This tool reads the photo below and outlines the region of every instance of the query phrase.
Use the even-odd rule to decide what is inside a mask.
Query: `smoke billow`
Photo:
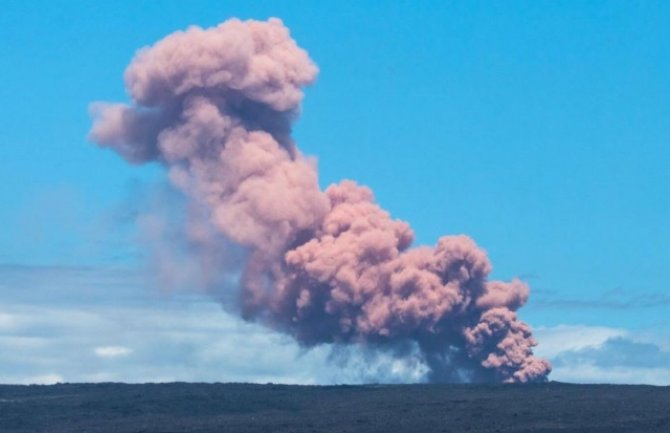
[[[192,210],[184,220],[192,250],[207,273],[215,272],[220,263],[210,257],[225,257],[225,249],[234,245],[246,253],[238,265],[235,305],[227,305],[243,316],[290,335],[307,348],[324,343],[360,345],[381,350],[413,344],[429,370],[427,380],[521,382],[546,380],[550,367],[547,361],[532,356],[535,343],[529,326],[519,320],[515,312],[527,301],[529,289],[522,281],[489,281],[491,265],[485,253],[467,236],[444,236],[435,247],[411,247],[414,235],[407,222],[392,219],[374,200],[372,190],[347,180],[320,190],[315,161],[302,155],[291,138],[291,125],[299,111],[304,86],[311,84],[319,71],[305,51],[297,46],[280,20],[248,21],[233,19],[209,29],[194,27],[170,35],[150,47],[140,50],[124,74],[132,105],[94,103],[91,139],[103,147],[110,147],[131,163],[160,162],[167,170],[170,182],[188,198]]]

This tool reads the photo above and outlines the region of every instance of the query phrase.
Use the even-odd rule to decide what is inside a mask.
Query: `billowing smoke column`
[[[315,162],[301,154],[291,139],[291,122],[296,118],[303,95],[302,88],[314,81],[318,71],[306,53],[295,44],[281,20],[243,21],[232,19],[208,30],[195,27],[168,36],[151,47],[140,50],[126,71],[125,80],[133,105],[94,103],[92,140],[104,147],[111,147],[131,163],[158,162],[167,168],[170,180],[199,210],[186,221],[196,253],[206,255],[212,252],[210,229],[226,240],[220,247],[235,243],[247,252],[240,269],[237,308],[245,319],[257,321],[288,334],[307,347],[324,343],[357,344],[383,349],[413,343],[430,369],[428,381],[470,381],[523,382],[547,380],[550,364],[533,356],[534,341],[529,326],[518,320],[515,311],[527,301],[529,288],[518,279],[510,282],[488,281],[491,266],[485,253],[467,236],[444,236],[435,247],[410,248],[414,236],[408,224],[392,218],[375,203],[371,190],[347,180],[320,191]]]

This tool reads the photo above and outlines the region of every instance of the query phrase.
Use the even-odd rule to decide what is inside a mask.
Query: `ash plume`
[[[132,104],[93,103],[94,124],[90,136],[99,146],[112,148],[133,165],[155,161],[166,167],[170,182],[188,198],[191,210],[183,221],[193,253],[207,276],[232,265],[219,260],[233,244],[245,253],[236,263],[235,303],[225,307],[239,312],[244,319],[256,321],[294,337],[304,347],[322,344],[357,345],[383,350],[414,345],[429,370],[428,381],[526,382],[547,380],[549,363],[532,355],[535,344],[530,327],[518,319],[515,311],[526,302],[530,289],[518,279],[508,282],[488,280],[492,268],[485,252],[466,236],[444,236],[432,247],[411,247],[414,235],[408,223],[394,219],[376,203],[371,190],[348,179],[320,190],[315,160],[305,157],[291,139],[291,124],[299,113],[304,87],[314,82],[318,70],[305,51],[298,47],[281,20],[255,21],[230,20],[210,29],[194,27],[171,34],[154,45],[139,51],[125,72],[126,85]]]

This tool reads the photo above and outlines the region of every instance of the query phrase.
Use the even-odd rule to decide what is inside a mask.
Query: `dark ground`
[[[114,384],[68,384],[48,386],[0,386],[0,432],[88,432],[274,432],[407,432],[416,433],[439,432],[566,432],[577,433],[670,432],[670,387],[550,384],[494,386],[467,385],[303,386],[229,384],[196,384],[175,383],[138,385]]]

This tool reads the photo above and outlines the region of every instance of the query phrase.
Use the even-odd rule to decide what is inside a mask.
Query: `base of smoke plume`
[[[184,216],[199,210],[182,193],[166,183],[137,184],[123,206],[122,214],[133,216],[124,222],[136,227],[136,238],[148,253],[146,258],[149,275],[162,292],[176,294],[180,293],[199,292],[220,303],[223,309],[234,316],[240,316],[241,268],[249,253],[245,249],[226,239],[214,230],[207,234],[211,243],[217,246],[210,251],[202,252],[203,242],[192,243],[183,220]],[[418,336],[411,339],[322,343],[303,344],[304,350],[325,349],[334,368],[347,373],[337,374],[348,382],[361,383],[373,382],[388,383],[490,383],[496,381],[494,369],[473,369],[472,361],[461,348],[447,345],[444,341]],[[290,336],[290,330],[285,335]]]

